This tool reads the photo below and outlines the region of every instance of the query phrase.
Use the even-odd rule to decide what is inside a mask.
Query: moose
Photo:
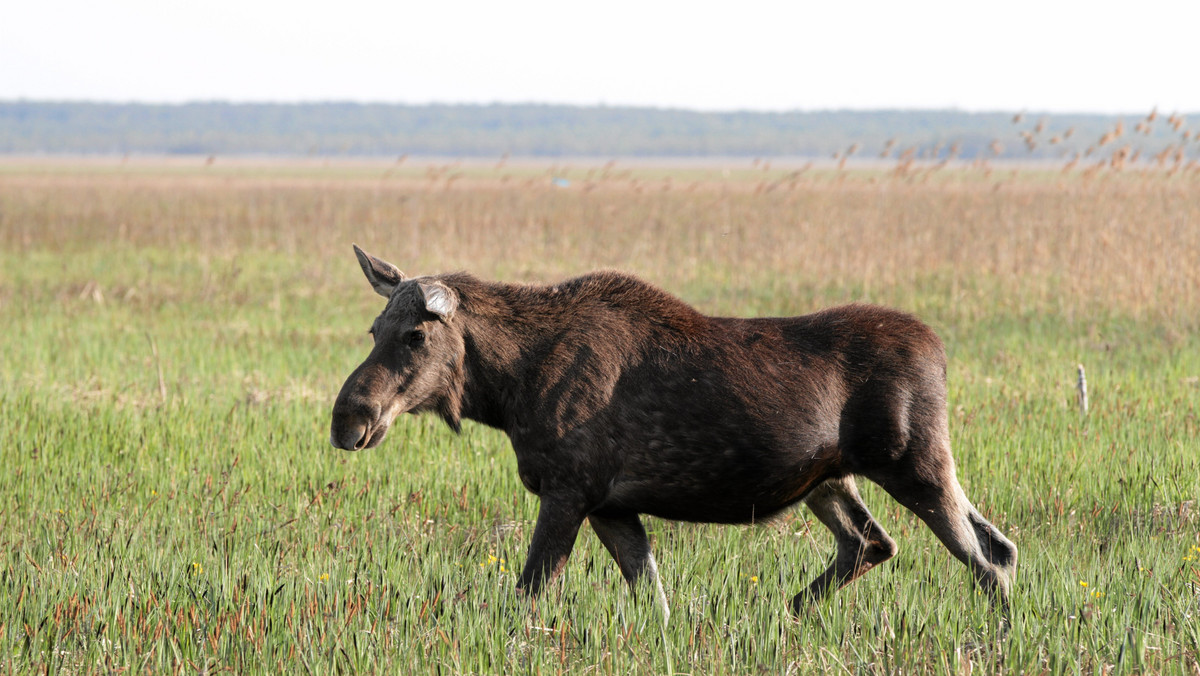
[[[896,555],[898,547],[871,514],[856,489],[856,476],[872,480],[925,522],[1006,617],[1016,566],[1017,548],[972,506],[957,480],[946,420],[946,352],[935,332],[910,314],[857,303],[786,319],[708,317],[677,298],[633,276],[609,271],[591,273],[550,286],[488,282],[464,272],[412,277],[354,245],[355,256],[372,288],[389,301],[371,326],[374,348],[343,384],[332,411],[331,443],[339,449],[358,450],[378,446],[399,413],[434,412],[457,432],[464,417],[506,432],[515,451],[520,481],[541,503],[517,591],[532,597],[560,572],[586,519],[631,585],[652,582],[657,605],[669,612],[641,514],[694,522],[745,523],[766,520],[802,500],[836,538],[836,552],[829,566],[790,602],[795,613]]]

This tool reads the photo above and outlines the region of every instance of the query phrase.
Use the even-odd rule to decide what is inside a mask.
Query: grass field
[[[162,672],[653,673],[1200,673],[1200,180],[1193,173],[930,170],[922,173],[822,168],[454,165],[56,162],[0,161],[0,673]],[[361,278],[351,241],[416,274],[460,269],[507,280],[549,281],[605,266],[635,272],[712,314],[785,316],[853,300],[912,310],[939,331],[949,348],[951,429],[962,484],[978,508],[1021,548],[1011,630],[1005,635],[969,577],[919,522],[872,485],[863,496],[902,549],[896,558],[796,621],[786,602],[827,564],[833,540],[803,507],[764,525],[725,527],[647,520],[673,614],[664,630],[652,603],[629,594],[615,565],[585,526],[564,574],[532,608],[512,594],[536,512],[503,434],[469,423],[459,437],[431,418],[404,418],[377,450],[349,455],[328,446],[328,415],[340,383],[369,351],[368,326],[383,304]],[[1076,364],[1086,366],[1092,407],[1083,417],[1076,403]]]

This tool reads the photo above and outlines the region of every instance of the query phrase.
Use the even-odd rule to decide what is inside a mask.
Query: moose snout
[[[387,425],[380,422],[380,406],[360,401],[344,401],[340,398],[334,407],[331,426],[330,441],[334,447],[346,450],[360,450],[377,444],[383,438]]]
[[[359,450],[364,447],[368,439],[368,425],[362,424],[343,426],[339,427],[336,423],[332,426],[330,438],[331,443],[334,447],[346,450]]]

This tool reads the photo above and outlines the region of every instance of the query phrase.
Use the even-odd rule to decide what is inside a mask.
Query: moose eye
[[[414,330],[409,335],[408,342],[410,347],[416,348],[423,345],[426,337],[424,332],[419,330]]]

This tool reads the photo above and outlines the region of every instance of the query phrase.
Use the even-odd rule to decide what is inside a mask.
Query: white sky
[[[1200,1],[1118,3],[1070,0],[892,0],[694,1],[614,0],[586,3],[575,0],[322,0],[7,0],[0,15],[0,99],[80,99],[159,102],[230,100],[234,101],[533,102],[763,110],[896,107],[1095,112],[1200,111]]]

